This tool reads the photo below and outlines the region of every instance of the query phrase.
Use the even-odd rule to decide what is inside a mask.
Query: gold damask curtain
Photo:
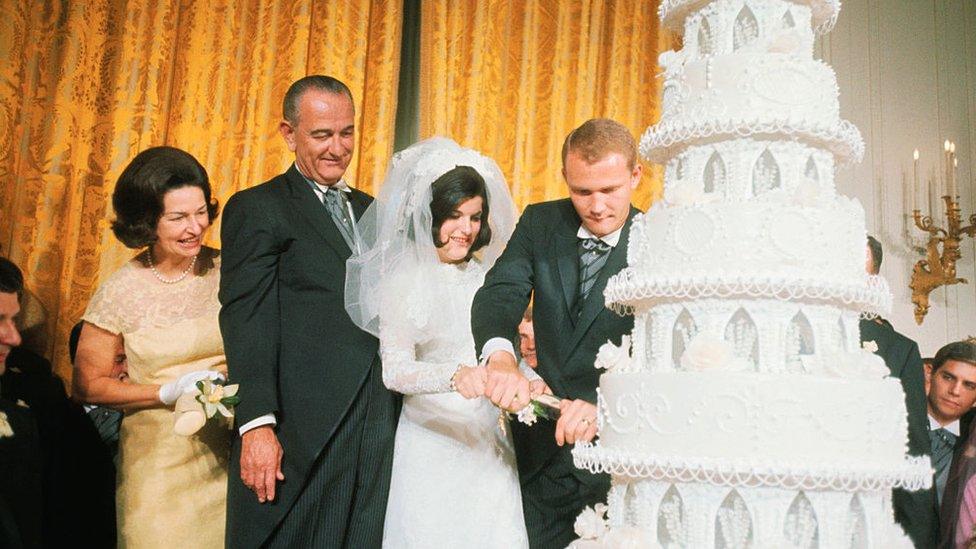
[[[609,117],[622,122],[636,137],[659,118],[660,81],[656,78],[658,52],[671,48],[670,35],[659,29],[656,3],[645,0],[497,0],[482,2],[459,0],[426,0],[422,2],[421,28],[420,136],[447,135],[494,158],[505,173],[519,209],[530,203],[569,195],[561,178],[561,146],[567,133],[591,117]],[[633,202],[644,210],[661,193],[661,168],[645,165],[645,176]]]
[[[392,149],[403,0],[322,1],[318,0],[158,0],[20,1],[4,0],[0,2],[0,251],[24,269],[29,289],[36,293],[47,312],[46,339],[38,342],[43,352],[54,357],[58,374],[71,375],[66,355],[67,333],[83,311],[98,282],[133,254],[112,239],[107,222],[112,212],[108,200],[120,171],[137,152],[162,143],[189,150],[208,170],[217,196],[223,203],[233,192],[259,183],[284,170],[291,158],[277,131],[282,98],[289,83],[309,73],[334,75],[349,84],[357,101],[358,145],[348,176],[359,187],[370,192],[381,181]],[[217,244],[219,226],[210,231],[210,244]]]

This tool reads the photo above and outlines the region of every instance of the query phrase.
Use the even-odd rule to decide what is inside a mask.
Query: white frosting
[[[740,0],[724,0],[713,3],[722,9],[716,11],[723,15],[730,14],[735,18],[747,6],[763,29],[773,28],[783,20],[787,11],[797,27],[805,29],[815,28],[817,32],[822,34],[830,31],[835,23],[840,7],[840,0],[778,0],[774,1]],[[704,12],[711,12],[707,6],[712,0],[661,0],[658,9],[659,17],[664,25],[687,36],[693,35],[697,28],[689,28],[693,23],[689,14],[694,15]]]
[[[873,467],[897,467],[902,463],[907,441],[906,415],[891,412],[904,408],[904,395],[898,380],[849,380],[818,378],[804,375],[721,372],[650,372],[625,374],[606,374],[601,378],[600,441],[602,446],[638,456],[659,455],[694,458],[755,461],[801,466],[816,464],[825,467],[868,464]]]
[[[722,119],[749,113],[761,114],[770,119],[782,119],[795,120],[797,125],[837,121],[839,114],[838,92],[834,70],[820,61],[802,59],[786,54],[752,53],[733,53],[686,62],[681,70],[664,82],[662,118],[674,125],[696,123],[706,119]]]
[[[577,547],[855,548],[912,546],[892,520],[891,488],[915,490],[932,484],[928,457],[906,457],[907,425],[904,394],[880,357],[861,347],[858,320],[864,312],[887,312],[892,298],[885,280],[864,273],[866,237],[864,210],[857,201],[838,195],[833,181],[836,163],[859,160],[865,147],[856,126],[840,119],[836,76],[829,66],[812,58],[815,32],[827,32],[837,18],[839,0],[661,0],[659,13],[665,25],[684,30],[683,50],[662,53],[664,95],[661,121],[645,131],[639,150],[651,161],[665,164],[664,199],[631,224],[627,267],[610,279],[604,292],[608,307],[635,313],[633,333],[618,346],[606,345],[600,349],[599,441],[575,446],[576,466],[613,475],[606,527],[586,529]]]
[[[900,528],[892,524],[890,492],[876,491],[855,494],[831,491],[810,491],[769,487],[739,488],[716,485],[662,482],[657,480],[626,480],[615,478],[609,496],[609,530],[601,537],[570,546],[574,548],[602,548],[619,547],[611,536],[616,532],[626,532],[629,539],[639,539],[645,544],[638,547],[683,547],[692,548],[749,547],[757,549],[809,548],[858,548],[911,549],[912,545]],[[737,532],[741,543],[728,543],[726,538],[734,538]]]

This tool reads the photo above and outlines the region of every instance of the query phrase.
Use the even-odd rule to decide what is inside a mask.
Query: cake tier
[[[829,197],[812,206],[773,202],[701,203],[678,207],[656,204],[650,211],[633,222],[628,250],[628,267],[610,279],[605,290],[607,304],[640,308],[660,299],[724,296],[774,297],[780,299],[814,299],[846,304],[857,309],[884,312],[890,307],[890,293],[883,279],[868,276],[864,270],[866,239],[863,210],[858,202],[845,197]]]
[[[711,372],[606,374],[601,377],[599,395],[599,444],[578,446],[574,453],[577,467],[634,477],[737,486],[769,486],[796,489],[828,489],[845,491],[882,490],[897,486],[915,489],[931,481],[929,464],[905,458],[907,425],[903,393],[897,379],[827,379],[806,375]]]
[[[636,480],[616,477],[608,496],[608,531],[594,539],[574,542],[572,549],[632,547],[778,549],[784,548],[909,549],[914,547],[898,526],[893,523],[890,492],[875,491],[854,494],[834,491],[802,491],[769,487],[732,489],[720,486],[664,482],[644,479]]]
[[[677,67],[670,67],[664,83],[661,127],[677,128],[692,127],[701,124],[717,125],[735,119],[746,121],[784,120],[799,128],[830,127],[839,123],[838,90],[834,71],[822,61],[800,59],[792,55],[767,53],[733,53],[713,56],[702,60],[690,60]]]
[[[674,206],[686,206],[698,203],[719,201],[732,202],[749,201],[772,202],[781,205],[832,207],[831,198],[837,194],[834,182],[834,158],[829,152],[794,141],[769,141],[743,138],[706,145],[691,146],[671,159],[665,167],[664,196],[666,204]]]
[[[858,317],[856,312],[827,305],[765,299],[732,300],[712,298],[658,304],[636,314],[633,335],[633,360],[623,361],[611,367],[611,372],[730,371],[769,373],[803,373],[832,378],[879,378],[888,373],[881,358],[860,348]]]
[[[784,26],[789,27],[792,20],[793,26],[804,28],[814,28],[820,35],[829,32],[835,24],[840,8],[840,0],[661,0],[658,10],[659,17],[665,26],[688,37],[697,35],[698,30],[697,18],[701,17],[703,13],[716,19],[715,24],[709,21],[711,28],[724,28],[720,23],[727,21],[734,23],[744,8],[748,8],[765,33]]]

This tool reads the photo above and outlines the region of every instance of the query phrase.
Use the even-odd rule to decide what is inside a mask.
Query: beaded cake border
[[[792,137],[809,139],[825,147],[837,156],[841,163],[848,164],[859,162],[864,155],[864,143],[858,128],[845,119],[829,125],[799,121],[789,118],[774,118],[769,120],[749,119],[713,119],[684,124],[671,121],[662,121],[646,129],[640,140],[640,154],[650,162],[663,163],[698,140],[707,138],[728,139],[780,134]]]
[[[831,490],[847,492],[876,491],[900,488],[910,491],[931,487],[932,471],[928,456],[906,456],[901,464],[890,466],[814,465],[798,465],[760,461],[750,462],[708,458],[667,457],[650,455],[634,455],[625,451],[603,448],[598,443],[577,443],[573,455],[576,467],[594,473],[607,473],[618,476],[685,483],[705,483],[724,486],[763,487],[810,490]]]

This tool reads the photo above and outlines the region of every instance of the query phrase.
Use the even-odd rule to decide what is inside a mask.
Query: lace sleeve
[[[123,320],[120,315],[122,307],[120,303],[120,278],[119,273],[115,273],[102,283],[91,298],[84,314],[82,320],[117,335],[124,331]]]
[[[380,350],[382,362],[384,384],[391,390],[404,394],[420,394],[451,392],[451,378],[459,366],[457,362],[448,362],[440,363],[419,361],[416,357],[416,331],[409,328],[406,323],[394,324],[383,318],[380,325]]]
[[[406,273],[400,273],[383,289],[384,295],[379,327],[380,351],[382,362],[384,384],[391,390],[404,394],[450,393],[451,378],[457,369],[460,362],[430,362],[417,359],[417,347],[424,339],[423,334],[429,330],[429,307],[417,301],[418,292],[410,291],[417,283]]]

